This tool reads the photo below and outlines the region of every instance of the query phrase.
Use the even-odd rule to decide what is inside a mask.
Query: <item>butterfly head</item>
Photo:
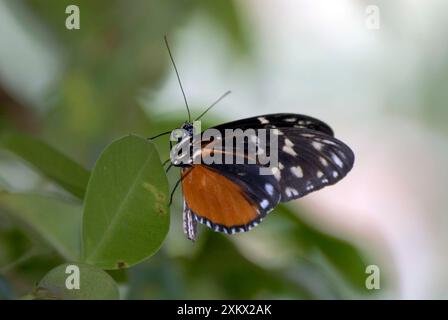
[[[184,130],[186,135],[191,136],[193,135],[193,124],[190,122],[186,122],[181,126],[182,127],[180,128]]]
[[[171,141],[176,141],[176,144],[172,148],[170,154],[172,165],[179,167],[189,167],[192,163],[192,157],[191,157],[193,146],[193,136],[194,128],[192,122],[186,121],[188,122],[183,123],[180,128],[174,130],[171,134]]]

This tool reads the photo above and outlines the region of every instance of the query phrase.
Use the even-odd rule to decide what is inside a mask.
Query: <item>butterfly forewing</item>
[[[353,168],[354,156],[350,148],[336,138],[329,136],[313,130],[289,128],[282,128],[282,134],[279,138],[278,169],[275,169],[275,176],[280,186],[281,194],[281,201],[284,202],[299,198],[309,193],[320,189],[328,185],[334,184],[340,180]]]
[[[253,135],[246,136],[243,144],[234,146],[232,150],[226,150],[226,137],[216,147],[216,142],[204,145],[204,149],[215,148],[234,155],[233,160],[242,159],[249,160],[248,154],[253,154],[247,149],[256,150],[256,157],[261,151],[265,154],[272,155],[272,151],[277,152],[278,163],[271,168],[272,176],[260,175],[260,169],[263,165],[257,163],[255,171],[251,166],[242,164],[230,165],[212,164],[215,170],[220,171],[223,175],[227,175],[234,171],[238,171],[237,184],[239,179],[241,184],[262,186],[273,185],[274,192],[280,192],[280,200],[284,202],[299,198],[309,193],[335,183],[342,179],[353,168],[354,156],[350,148],[334,137],[320,131],[299,127],[283,126],[282,122],[278,121],[278,117],[274,117],[276,125],[267,135],[266,143],[260,146],[258,136],[258,130],[252,130]],[[270,150],[269,138],[274,131],[278,141],[277,146],[279,150]],[[295,119],[301,119],[301,116],[295,115]],[[265,116],[266,121],[269,116]],[[291,122],[286,122],[287,126]],[[265,127],[270,125],[265,123]]]

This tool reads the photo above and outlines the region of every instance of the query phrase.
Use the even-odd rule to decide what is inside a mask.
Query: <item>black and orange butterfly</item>
[[[267,129],[278,138],[278,159],[277,166],[270,168],[270,174],[260,175],[259,167],[268,166],[258,163],[239,163],[235,164],[221,163],[193,163],[191,158],[181,162],[173,158],[171,166],[181,167],[181,178],[176,185],[181,182],[184,197],[183,224],[185,233],[190,240],[196,240],[197,221],[216,231],[231,234],[247,231],[260,223],[262,219],[280,203],[297,199],[339,181],[352,169],[354,162],[354,154],[348,146],[334,137],[333,130],[325,123],[309,116],[287,113],[279,113],[253,117],[222,124],[213,128],[224,134],[226,129],[255,129],[254,137],[249,137],[241,147],[222,151],[236,157],[246,157],[251,141],[259,148],[258,129]],[[181,127],[186,134],[177,140],[180,147],[192,148],[193,140],[193,127],[187,102],[178,73],[167,42],[166,43],[186,103],[189,119]],[[214,147],[215,141],[204,139],[200,137],[199,156],[217,151]],[[265,143],[263,152],[270,154],[269,143]],[[213,103],[199,118],[217,103]]]

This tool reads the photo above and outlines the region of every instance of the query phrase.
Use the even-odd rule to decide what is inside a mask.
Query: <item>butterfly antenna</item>
[[[152,137],[146,139],[151,140],[158,138],[158,137],[166,135],[171,133],[171,131],[166,131],[168,132],[164,132]]]
[[[200,119],[203,116],[212,108],[228,95],[232,92],[230,90],[228,91],[222,95],[213,103],[199,116],[193,121],[196,121]]]
[[[167,37],[165,34],[164,39],[171,61],[173,66],[177,77],[180,88],[182,92],[185,103],[187,109],[188,115],[188,122],[191,122],[191,116],[189,107],[184,90],[182,84],[177,68],[174,60],[168,43]]]

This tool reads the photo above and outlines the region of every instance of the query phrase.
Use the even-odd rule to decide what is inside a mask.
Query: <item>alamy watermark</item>
[[[170,140],[177,143],[171,150],[170,154],[171,162],[177,166],[197,164],[256,164],[260,166],[260,175],[272,175],[272,169],[278,167],[278,136],[282,133],[277,129],[249,129],[243,130],[239,128],[235,129],[225,129],[221,131],[214,128],[208,129],[201,133],[201,121],[195,121],[191,124],[186,124],[181,128],[171,131]]]
[[[80,10],[78,6],[76,5],[68,5],[66,8],[65,13],[68,14],[65,21],[65,25],[68,30],[79,30],[80,28]]]
[[[78,266],[76,265],[68,265],[66,268],[65,273],[68,274],[67,279],[66,277],[65,285],[68,290],[75,290],[73,289],[79,290],[80,288],[80,270]]]
[[[366,8],[365,13],[366,11],[365,25],[368,30],[379,30],[381,25],[380,12],[380,8],[376,5],[368,5]]]
[[[366,289],[371,290],[379,290],[380,288],[380,268],[376,265],[368,265],[366,268],[365,273],[368,274],[365,281],[365,285]]]

